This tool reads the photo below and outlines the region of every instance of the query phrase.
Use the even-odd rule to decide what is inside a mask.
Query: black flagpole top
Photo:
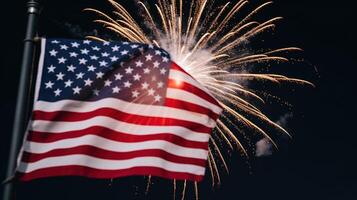
[[[34,0],[29,0],[31,1],[27,2],[27,13],[39,14],[40,12],[40,3],[38,1]]]

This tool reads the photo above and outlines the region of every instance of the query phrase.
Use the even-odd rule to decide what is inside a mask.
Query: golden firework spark
[[[164,49],[170,53],[171,59],[181,66],[207,89],[219,102],[224,109],[223,115],[219,119],[216,127],[213,132],[209,143],[208,162],[213,186],[221,182],[220,169],[228,171],[228,166],[222,151],[226,147],[239,150],[244,156],[248,156],[246,148],[241,140],[245,138],[249,138],[249,134],[258,133],[265,137],[275,146],[278,146],[264,128],[267,125],[290,136],[284,128],[275,123],[258,108],[255,102],[265,102],[262,94],[247,87],[245,83],[250,80],[256,80],[263,84],[267,81],[277,84],[284,82],[312,85],[309,81],[291,78],[278,74],[264,74],[250,73],[244,70],[247,66],[259,63],[288,62],[288,58],[277,55],[283,52],[298,51],[302,50],[295,47],[289,47],[266,51],[258,54],[253,53],[237,54],[237,50],[242,49],[247,42],[252,40],[261,33],[274,28],[276,22],[283,18],[277,17],[261,22],[255,21],[253,16],[273,2],[266,2],[253,9],[239,20],[237,17],[250,1],[244,0],[228,2],[220,7],[213,8],[214,0],[196,0],[192,1],[174,0],[162,0],[142,2],[137,0],[137,5],[141,10],[139,17],[144,19],[138,23],[124,6],[113,0],[107,0],[115,8],[111,14],[107,14],[96,9],[89,8],[84,10],[93,12],[99,15],[99,19],[94,21],[101,24],[106,28],[116,33],[122,38],[135,42],[153,44]],[[198,199],[198,185],[194,182],[196,197]],[[104,40],[95,36],[88,36],[89,39]],[[182,197],[184,197],[186,184],[185,180]],[[174,191],[176,191],[176,181],[174,181]],[[256,119],[260,122],[258,126]]]

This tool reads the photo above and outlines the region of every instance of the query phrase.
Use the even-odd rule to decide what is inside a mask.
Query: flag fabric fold
[[[38,71],[33,109],[17,169],[20,180],[29,180],[46,177],[59,176],[84,176],[94,178],[114,178],[135,175],[150,175],[173,179],[199,181],[203,179],[208,153],[208,143],[211,131],[215,126],[222,109],[214,98],[193,78],[179,66],[170,60],[170,55],[164,50],[146,44],[123,42],[102,42],[90,40],[50,39],[41,39],[41,53]]]

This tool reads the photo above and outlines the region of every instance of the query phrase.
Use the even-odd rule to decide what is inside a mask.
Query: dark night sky
[[[284,144],[282,149],[270,157],[252,160],[252,172],[251,176],[237,154],[233,154],[231,164],[231,176],[223,176],[223,184],[213,191],[207,187],[201,189],[201,199],[315,199],[357,199],[357,166],[356,162],[357,144],[357,133],[355,128],[357,107],[355,102],[356,96],[355,72],[357,71],[356,40],[357,31],[354,27],[357,18],[352,1],[340,1],[336,3],[332,1],[314,0],[276,0],[273,7],[260,14],[267,17],[281,16],[285,18],[278,26],[274,35],[270,35],[278,46],[298,46],[305,50],[302,55],[306,62],[300,66],[295,64],[294,67],[301,67],[301,71],[294,69],[296,74],[315,83],[316,88],[299,89],[294,93],[284,94],[293,105],[293,118],[289,120],[288,128],[294,135],[293,141]],[[147,197],[143,195],[145,189],[143,177],[127,178],[113,181],[67,177],[39,180],[20,185],[17,199],[172,199],[170,181],[157,179]],[[12,10],[9,14],[2,13],[2,31],[3,37],[1,67],[1,128],[1,154],[0,177],[3,181],[9,145],[22,50],[22,41],[24,36],[26,23],[25,4],[21,1],[14,1],[5,9]],[[79,12],[84,8],[94,6],[107,9],[105,1],[82,0],[68,1],[46,2],[40,24],[40,35],[59,37],[79,37],[69,31],[68,24],[76,25],[84,31],[90,31],[92,15]],[[318,73],[313,70],[316,66]],[[191,195],[186,199],[193,199]]]

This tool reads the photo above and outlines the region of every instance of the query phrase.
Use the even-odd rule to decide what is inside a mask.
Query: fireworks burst
[[[208,157],[208,165],[212,180],[212,186],[221,182],[220,173],[222,169],[228,172],[228,168],[223,150],[228,148],[229,150],[238,149],[243,155],[248,157],[247,147],[242,140],[249,139],[250,135],[258,133],[269,140],[276,147],[277,145],[264,127],[272,127],[278,132],[284,133],[290,136],[288,132],[282,127],[267,117],[257,106],[257,102],[264,103],[264,95],[247,87],[245,83],[250,80],[254,80],[260,83],[272,82],[278,84],[284,82],[290,82],[298,84],[312,84],[303,80],[291,78],[278,74],[260,74],[247,72],[246,67],[257,63],[288,62],[287,58],[278,55],[284,52],[297,51],[302,50],[294,47],[276,49],[257,54],[253,53],[237,53],[239,49],[243,49],[247,43],[263,32],[274,29],[276,22],[283,18],[276,17],[263,22],[254,21],[254,17],[258,12],[273,2],[267,2],[260,5],[238,20],[237,15],[247,6],[249,0],[242,0],[235,2],[229,2],[219,7],[213,8],[214,0],[197,0],[193,1],[173,0],[159,0],[155,3],[138,1],[137,6],[141,9],[141,14],[135,17],[141,17],[144,24],[138,23],[125,7],[113,0],[108,0],[115,10],[109,15],[96,9],[85,9],[99,15],[100,19],[94,21],[116,33],[122,38],[135,42],[153,44],[164,49],[170,53],[172,59],[204,86],[219,102],[224,109],[223,115],[219,119],[210,139]],[[198,198],[198,192],[197,183],[194,183],[196,198]],[[94,36],[87,37],[98,40],[104,40]],[[176,192],[176,180],[173,186]],[[186,191],[183,187],[183,196]]]

